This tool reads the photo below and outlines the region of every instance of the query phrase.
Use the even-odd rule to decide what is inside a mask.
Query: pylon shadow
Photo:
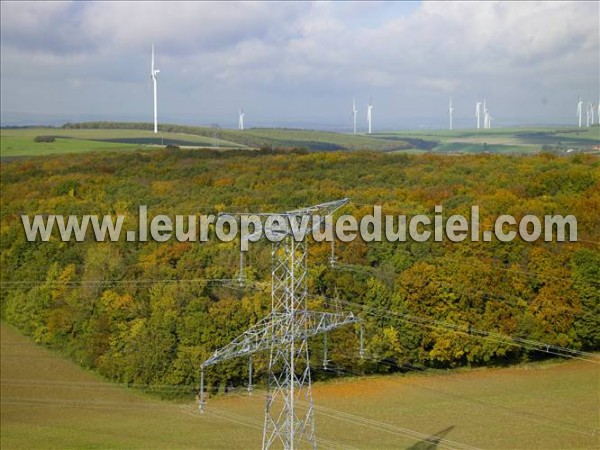
[[[439,444],[444,438],[455,426],[451,426],[447,428],[438,432],[424,440],[420,441],[409,447],[405,450],[436,450]]]

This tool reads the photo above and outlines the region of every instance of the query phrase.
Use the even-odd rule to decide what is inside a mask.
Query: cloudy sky
[[[441,127],[446,125],[448,98],[453,96],[455,124],[465,127],[473,126],[475,102],[485,97],[495,125],[554,123],[574,123],[578,95],[597,104],[600,96],[600,2],[469,2],[461,3],[433,2],[396,3],[286,2],[279,3],[243,2],[16,2],[1,0],[1,112],[3,125],[20,122],[43,123],[90,119],[152,121],[152,94],[149,81],[151,43],[155,43],[159,80],[159,120],[178,123],[235,126],[240,105],[246,110],[246,126],[303,126],[339,129],[351,127],[352,98],[357,98],[360,128],[366,126],[366,105],[372,97],[375,129]]]

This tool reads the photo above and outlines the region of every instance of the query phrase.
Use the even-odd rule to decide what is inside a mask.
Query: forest
[[[331,366],[371,374],[415,368],[441,368],[510,364],[549,356],[503,340],[481,339],[472,329],[586,351],[600,351],[600,158],[582,154],[564,157],[548,154],[525,156],[493,155],[412,155],[363,151],[351,152],[179,150],[98,152],[17,159],[1,163],[1,317],[38,341],[111,380],[160,392],[160,386],[180,386],[173,394],[185,394],[197,388],[200,362],[267,314],[270,304],[270,248],[267,242],[253,244],[246,256],[245,285],[237,284],[239,251],[236,242],[126,242],[63,242],[55,236],[48,242],[27,242],[20,218],[22,214],[123,214],[134,224],[139,205],[147,205],[151,214],[212,214],[224,211],[278,212],[347,197],[352,201],[339,212],[361,217],[372,212],[372,205],[381,205],[385,214],[433,214],[434,205],[442,205],[446,215],[461,214],[468,218],[472,204],[480,207],[481,227],[491,229],[496,216],[509,213],[518,218],[528,214],[574,214],[578,224],[578,242],[436,242],[368,243],[360,240],[336,245],[338,265],[328,266],[329,244],[310,242],[310,308],[352,310],[364,323],[365,359],[358,358],[359,335],[357,328],[340,329],[329,336]],[[247,360],[234,360],[211,368],[206,377],[211,386],[243,385],[247,375]],[[316,369],[322,362],[322,339],[311,341],[311,361]],[[260,355],[254,360],[258,384],[266,371],[266,358]],[[437,321],[461,328],[461,333],[430,324]],[[315,371],[315,379],[335,376],[335,371]]]

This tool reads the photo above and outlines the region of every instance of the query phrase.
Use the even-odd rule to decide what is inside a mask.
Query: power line
[[[68,281],[39,281],[35,280],[21,281],[6,281],[0,282],[0,287],[12,287],[45,285],[50,286],[81,286],[92,285],[115,284],[141,284],[170,283],[174,284],[181,283],[199,283],[203,282],[210,283],[219,283],[237,281],[233,279],[207,278],[198,278],[194,279],[154,279],[120,280],[116,279],[106,280],[90,280]]]
[[[200,408],[204,411],[204,368],[231,359],[269,349],[268,392],[266,403],[262,445],[263,450],[281,444],[286,450],[305,444],[316,447],[314,408],[312,401],[308,338],[358,321],[352,313],[309,311],[306,300],[308,292],[307,239],[309,230],[303,228],[300,240],[291,223],[281,227],[273,228],[271,232],[281,238],[272,243],[271,256],[271,312],[224,347],[216,350],[201,366]],[[321,222],[346,203],[348,198],[277,214],[293,217],[319,216]],[[248,237],[249,241],[258,239],[262,233],[256,233]],[[242,268],[240,263],[240,284],[243,280]],[[301,398],[309,399],[306,403],[300,402]],[[319,221],[313,227],[321,226]]]
[[[562,277],[539,273],[529,272],[514,266],[506,267],[492,266],[490,265],[485,268],[492,270],[497,270],[514,273],[519,273],[528,277],[545,278],[572,282],[575,284],[580,283],[600,286],[600,281],[594,280],[584,280],[577,278]],[[464,266],[465,265],[480,269],[482,268],[465,258],[461,259],[457,259],[446,253],[440,256],[430,255],[432,265],[437,265],[438,261],[441,260],[446,259]],[[336,266],[339,265],[341,270],[357,270],[374,271],[379,268],[367,265],[351,264],[336,263]],[[415,256],[412,252],[402,249],[395,249],[395,252],[406,254],[410,256]],[[425,260],[420,261],[421,262],[429,262]]]
[[[316,405],[315,409],[318,414],[338,420],[384,432],[426,442],[433,440],[443,448],[460,449],[473,449],[477,448],[469,445],[435,436],[431,436],[414,430],[361,416],[340,411],[332,408]],[[236,397],[248,399],[253,398],[239,393]]]
[[[197,386],[189,385],[160,385],[133,383],[118,383],[112,382],[108,385],[103,385],[98,383],[88,382],[64,382],[48,380],[40,381],[34,380],[12,379],[6,379],[2,378],[0,382],[2,385],[22,387],[36,387],[52,389],[87,390],[118,391],[125,389],[138,389],[182,391],[187,389],[191,392],[197,391]],[[3,354],[2,358],[6,358]],[[58,357],[56,359],[64,359]]]
[[[585,428],[576,424],[551,418],[526,411],[522,411],[502,405],[474,398],[421,385],[415,382],[415,378],[411,377],[406,382],[412,386],[415,386],[421,389],[429,391],[436,395],[441,396],[456,398],[485,407],[493,408],[511,416],[539,423],[548,422],[557,424],[553,426],[562,430],[591,436],[595,436],[600,430],[591,428]],[[394,368],[406,369],[418,373],[422,373],[422,371],[407,365],[400,366],[371,356],[364,356],[365,359]],[[346,369],[337,368],[335,371],[340,371],[348,375],[357,376],[361,376],[360,373]],[[341,356],[349,356],[348,353],[342,353]],[[459,379],[462,384],[467,382]],[[315,370],[319,369],[316,366]]]
[[[188,390],[195,393],[197,386],[190,385],[160,385],[113,383],[106,385],[90,382],[42,380],[2,379],[1,385],[55,389],[66,389],[100,391],[120,391],[126,388],[179,391]],[[501,410],[509,414],[537,422],[544,421],[557,423],[559,427],[565,430],[593,436],[598,430],[584,428],[572,423],[562,421],[515,409],[489,402],[476,399],[462,395],[432,388],[416,383],[414,378],[409,378],[406,382],[421,389],[433,392],[438,395],[460,399],[483,406],[490,407]],[[410,366],[405,365],[401,367],[372,356],[365,356],[365,359],[394,368],[396,367],[420,373],[421,371]],[[360,376],[360,373],[346,369],[336,368],[334,372],[342,372],[347,375]],[[338,352],[337,354],[348,357],[353,355]],[[316,366],[311,366],[312,370],[322,370]],[[228,394],[227,397],[234,396],[242,396],[239,394]],[[329,373],[333,371],[322,369]]]
[[[34,380],[22,380],[10,379],[8,380],[2,380],[2,384],[14,384],[26,386],[56,388],[57,386],[78,388],[94,390],[101,390],[102,386],[96,385],[86,382],[51,382],[47,379],[45,383],[40,383]],[[69,407],[84,407],[88,402],[71,402],[47,400],[38,401],[40,400],[33,401],[25,399],[23,401],[13,398],[9,398],[5,401],[3,398],[3,403],[10,404],[29,404],[35,406],[44,406],[53,405]],[[433,389],[416,384],[412,379],[411,385],[434,392],[438,394],[459,398],[487,406],[492,406],[506,410],[511,414],[514,410],[502,406],[489,403],[459,395]],[[95,402],[89,407],[96,408],[128,408],[133,406],[137,407],[144,404],[125,402]],[[388,432],[390,427],[396,427],[391,432],[398,432],[398,427],[358,416],[353,416],[353,420],[359,418],[363,422],[373,424],[378,427],[386,427]],[[559,428],[569,431],[582,432],[593,436],[597,430],[572,429],[572,424],[565,423],[570,427],[559,426]],[[426,437],[426,435],[419,436],[414,430],[407,432],[405,428],[401,428],[401,434],[407,435],[411,437]],[[452,448],[456,448],[457,443],[453,441]],[[525,419],[529,413],[517,412],[522,415],[526,414]],[[543,420],[552,421],[552,419],[542,417]],[[369,357],[368,359],[377,361],[375,358]],[[324,408],[317,407],[317,412]],[[346,370],[343,370],[345,373],[352,373]],[[241,396],[239,393],[232,396]],[[384,364],[390,364],[383,361]],[[532,420],[537,421],[534,417]],[[340,412],[340,414],[348,414]]]
[[[565,281],[569,281],[575,283],[581,283],[595,285],[600,285],[600,282],[596,280],[587,280],[575,279],[567,277],[562,277],[551,275],[539,273],[529,272],[518,268],[512,267],[504,267],[492,266],[490,270],[498,270],[508,272],[516,272],[530,277],[551,279]],[[448,258],[457,263],[464,265],[469,265],[473,267],[480,268],[467,260],[460,260],[452,258]]]
[[[245,426],[262,431],[262,425],[260,421],[248,418],[248,417],[228,411],[211,407],[209,413],[211,413],[218,418],[234,423]],[[332,441],[317,437],[316,440],[321,446],[326,445],[326,448],[340,448],[341,446]],[[239,397],[242,398],[249,398],[247,397]]]
[[[314,294],[308,294],[309,297],[326,300],[335,304],[335,302],[349,306],[359,308],[369,314],[384,318],[388,318],[392,315],[413,324],[430,328],[440,328],[474,338],[481,338],[500,343],[523,348],[530,350],[535,350],[554,355],[568,358],[577,359],[596,364],[600,364],[600,356],[591,353],[534,340],[511,336],[475,328],[468,324],[461,325],[429,318],[403,313],[396,312],[391,310],[378,308],[346,300]],[[248,283],[244,286],[251,289],[262,290],[257,284],[253,285]]]
[[[381,309],[339,299],[330,299],[346,305],[357,307],[370,314],[386,318],[391,315],[413,324],[434,328],[442,328],[460,334],[473,337],[479,337],[506,344],[544,352],[564,357],[578,359],[596,364],[600,364],[600,357],[594,354],[573,349],[537,341],[504,335],[497,333],[473,328],[469,325],[460,325],[403,313]]]

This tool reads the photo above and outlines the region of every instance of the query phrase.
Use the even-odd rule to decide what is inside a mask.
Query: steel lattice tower
[[[306,303],[307,285],[306,240],[295,242],[293,237],[287,235],[282,242],[272,246],[272,312],[280,315],[282,320],[277,322],[272,331],[273,342],[279,339],[286,340],[286,335],[304,335],[298,339],[289,339],[289,346],[271,346],[270,352],[268,389],[265,419],[263,431],[263,448],[269,448],[278,441],[286,448],[292,448],[305,441],[316,447],[313,412],[307,333],[309,326]]]
[[[275,233],[283,233],[282,240],[272,243],[271,260],[272,264],[271,275],[271,313],[223,348],[217,350],[201,366],[200,409],[204,410],[204,368],[229,359],[265,350],[270,350],[267,391],[262,449],[279,448],[290,449],[308,447],[316,448],[316,440],[312,396],[308,338],[335,329],[344,325],[359,322],[352,313],[313,311],[307,308],[308,280],[307,253],[307,236],[312,229],[307,229],[299,236],[290,229],[288,221],[287,229],[278,229]],[[319,216],[319,221],[313,221],[313,229],[349,200],[344,199],[280,214],[272,214],[293,219],[308,215]]]

